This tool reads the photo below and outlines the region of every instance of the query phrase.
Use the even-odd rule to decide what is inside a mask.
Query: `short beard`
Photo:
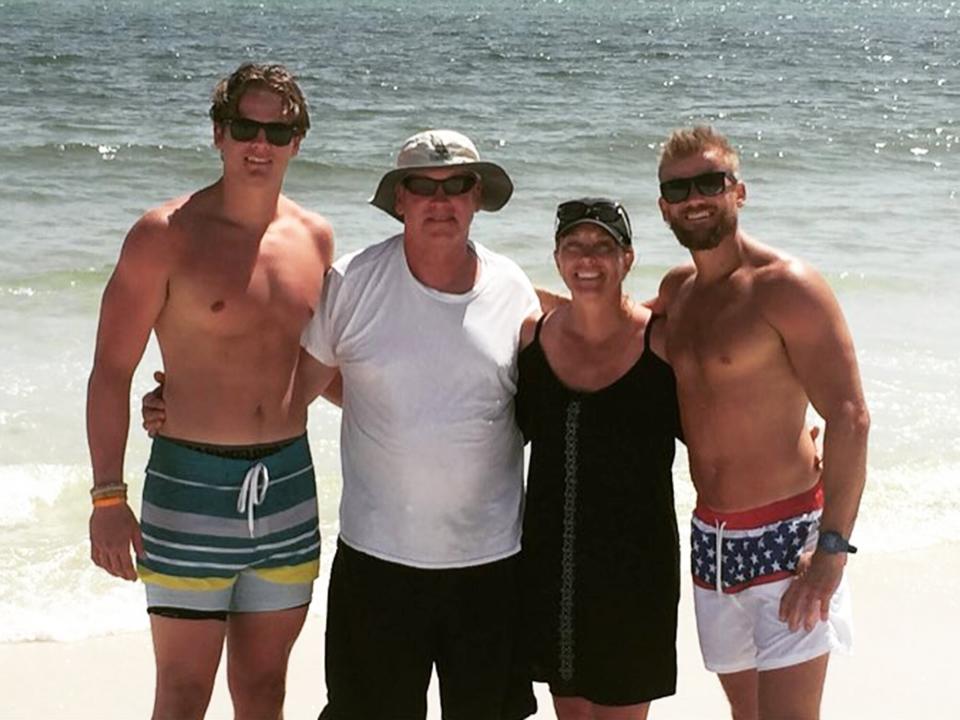
[[[727,211],[721,211],[716,223],[712,227],[690,230],[681,226],[680,222],[669,222],[670,227],[680,244],[691,251],[701,251],[715,249],[725,237],[732,235],[736,232],[738,222],[735,214]]]

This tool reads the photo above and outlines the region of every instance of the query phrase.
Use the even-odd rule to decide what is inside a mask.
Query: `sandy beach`
[[[854,656],[838,655],[831,660],[822,715],[826,720],[944,720],[957,717],[953,690],[954,675],[953,650],[958,638],[956,619],[960,610],[960,545],[946,543],[932,548],[888,554],[860,553],[847,564],[854,591],[856,644]],[[149,717],[153,694],[152,657],[149,635],[142,632],[69,643],[10,643],[0,645],[0,665],[3,669],[3,697],[0,717],[11,720],[81,719],[120,720]],[[687,580],[681,603],[678,647],[680,661],[678,695],[654,704],[650,717],[662,720],[727,717],[724,699],[716,679],[702,668],[697,643]],[[315,718],[323,704],[323,621],[311,616],[292,656],[285,716],[289,720]],[[233,716],[222,668],[207,717],[213,720],[225,720]],[[546,687],[538,686],[539,719],[554,718]],[[439,703],[433,686],[429,720],[440,720]]]

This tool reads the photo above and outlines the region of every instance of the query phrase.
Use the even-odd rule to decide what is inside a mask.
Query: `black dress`
[[[549,682],[554,695],[581,696],[601,705],[625,705],[647,701],[675,693],[677,604],[679,597],[679,546],[671,472],[680,425],[673,371],[648,346],[653,317],[645,332],[644,351],[633,367],[609,386],[593,392],[577,392],[563,385],[550,368],[540,343],[541,318],[533,342],[520,353],[516,405],[518,421],[531,449],[523,527],[523,566],[526,640],[534,679]]]

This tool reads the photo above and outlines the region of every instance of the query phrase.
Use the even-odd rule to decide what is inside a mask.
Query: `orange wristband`
[[[124,504],[126,503],[126,496],[113,496],[109,497],[97,498],[93,500],[93,507],[98,508],[109,507]]]

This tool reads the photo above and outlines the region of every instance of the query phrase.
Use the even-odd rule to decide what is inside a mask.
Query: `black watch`
[[[830,554],[844,553],[848,553],[852,554],[857,552],[857,548],[851,544],[839,533],[835,531],[826,531],[819,534],[819,538],[817,544],[817,549]]]

